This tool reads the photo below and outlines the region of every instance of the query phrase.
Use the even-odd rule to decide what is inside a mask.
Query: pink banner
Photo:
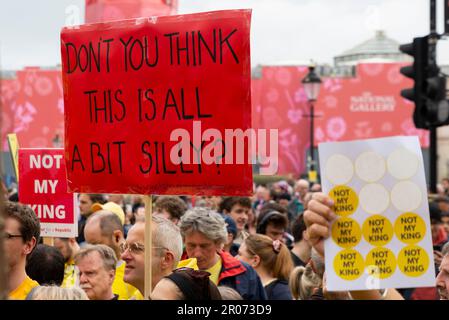
[[[178,0],[86,0],[85,13],[85,23],[92,23],[143,17],[157,16],[172,15],[177,13]]]
[[[428,131],[416,129],[413,123],[412,116],[414,105],[400,96],[400,90],[412,86],[412,82],[401,75],[398,71],[403,64],[392,63],[385,64],[361,64],[357,66],[355,78],[322,78],[321,90],[315,106],[316,115],[314,136],[315,140],[315,147],[319,142],[352,140],[401,135],[409,136],[414,135],[419,137],[422,147],[426,148],[429,144]],[[262,71],[262,78],[253,82],[253,124],[255,128],[279,128],[279,174],[293,173],[297,174],[306,173],[306,154],[310,144],[310,118],[306,117],[309,112],[309,107],[305,93],[301,83],[308,71],[307,67],[288,66],[284,67],[276,66],[265,66]]]
[[[262,71],[262,79],[253,80],[253,124],[255,128],[274,129],[279,129],[279,159],[278,174],[291,173],[303,173],[306,165],[305,161],[309,138],[309,120],[303,116],[308,112],[305,95],[299,81],[306,75],[307,68],[303,67],[264,67]]]
[[[3,150],[7,151],[8,149],[6,138],[6,133],[15,133],[17,134],[20,147],[28,148],[37,147],[41,148],[50,147],[61,147],[63,141],[64,125],[63,121],[64,109],[62,94],[62,87],[61,74],[60,70],[44,70],[37,68],[27,68],[17,72],[15,79],[2,80],[1,91],[2,107],[2,128]]]
[[[429,144],[428,131],[415,129],[412,119],[414,105],[400,96],[400,90],[413,86],[412,82],[399,74],[400,64],[362,64],[358,66],[355,78],[322,78],[323,82],[316,106],[316,112],[320,117],[315,120],[315,144],[326,141],[340,141],[398,135],[416,135],[420,138],[421,146],[427,148]],[[308,114],[309,108],[301,81],[307,73],[307,67],[290,66],[286,67],[268,66],[262,68],[262,78],[252,80],[252,119],[254,128],[279,128],[279,174],[293,173],[298,174],[306,172],[306,154],[309,147],[310,135],[309,131],[310,119],[303,116]],[[5,134],[16,132],[21,147],[55,147],[62,146],[63,136],[63,110],[61,76],[60,70],[42,70],[38,68],[27,68],[17,72],[16,78],[3,80],[1,85],[3,150],[8,150]],[[54,138],[59,137],[59,142]]]

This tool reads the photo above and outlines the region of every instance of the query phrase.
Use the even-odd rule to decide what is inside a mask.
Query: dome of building
[[[378,30],[373,38],[369,39],[353,48],[348,50],[337,56],[334,59],[335,66],[352,65],[362,62],[403,62],[408,62],[412,60],[410,57],[400,52],[399,48],[400,44],[396,41],[387,37],[384,31]]]

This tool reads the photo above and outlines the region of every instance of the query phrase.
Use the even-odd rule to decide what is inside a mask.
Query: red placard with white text
[[[19,198],[20,202],[29,205],[34,211],[40,220],[42,237],[74,237],[78,236],[77,223],[74,212],[76,198],[74,194],[67,192],[67,187],[65,170],[64,149],[60,148],[48,149],[28,149],[24,148],[19,150]]]
[[[227,137],[227,132],[251,130],[250,10],[229,10],[194,14],[133,19],[63,28],[61,32],[61,45],[65,116],[65,154],[69,190],[73,192],[94,193],[221,195],[250,195],[252,191],[252,164],[246,157],[247,151],[237,150],[238,142]],[[245,152],[245,163],[239,163],[236,155]],[[223,158],[232,151],[235,156],[233,162]],[[187,143],[181,152],[179,148],[181,140]],[[214,161],[204,159],[209,154]]]

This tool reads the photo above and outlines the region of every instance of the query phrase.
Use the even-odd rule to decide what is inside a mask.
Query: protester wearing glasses
[[[227,231],[225,222],[222,216],[214,211],[204,208],[195,208],[188,211],[181,219],[180,227],[182,236],[184,240],[186,252],[186,258],[195,258],[199,269],[211,273],[210,278],[215,285],[226,285],[238,291],[243,298],[247,300],[266,300],[266,295],[259,277],[255,271],[250,265],[235,258],[228,253],[223,251],[223,247],[227,240]]]
[[[40,234],[40,224],[36,215],[31,208],[22,204],[6,201],[4,208],[5,215],[4,244],[4,251],[7,264],[7,273],[6,277],[7,281],[8,295],[9,299],[23,300],[33,288],[39,285],[36,281],[32,280],[26,273],[25,269],[27,256],[32,252],[39,240]]]
[[[112,249],[117,257],[120,257],[121,253],[120,246],[124,241],[124,236],[123,225],[119,217],[114,213],[105,210],[101,210],[92,214],[88,219],[85,226],[85,239],[90,244],[102,244],[106,245]],[[119,296],[119,300],[127,300],[134,296],[137,290],[136,288],[129,284],[125,283],[124,279],[125,267],[125,263],[122,259],[117,261],[115,279],[113,285],[113,292]]]
[[[170,274],[162,278],[157,284],[151,294],[151,300],[223,300],[217,287],[209,278],[209,273],[204,271],[196,270],[189,268],[180,268],[175,270]]]
[[[182,239],[178,227],[167,219],[157,216],[152,216],[152,253],[151,257],[152,277],[152,289],[165,276],[169,275],[179,262],[182,254]],[[145,222],[137,222],[129,231],[127,239],[122,245],[122,252],[121,257],[126,263],[124,277],[124,281],[136,287],[142,295],[144,294],[145,280]]]

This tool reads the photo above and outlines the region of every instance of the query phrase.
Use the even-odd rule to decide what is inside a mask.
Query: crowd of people
[[[439,193],[430,199],[430,213],[436,270],[438,274],[435,287],[410,289],[397,289],[333,292],[327,291],[323,241],[329,236],[330,224],[335,217],[332,200],[322,192],[319,184],[310,184],[307,180],[302,179],[255,186],[253,197],[153,196],[152,221],[146,221],[146,211],[142,195],[118,195],[78,194],[79,214],[78,236],[74,238],[54,238],[54,246],[41,243],[39,220],[31,208],[20,203],[16,195],[11,195],[5,204],[4,247],[7,265],[7,289],[9,299],[50,300],[55,299],[88,300],[261,300],[388,299],[448,299],[449,273],[448,237],[449,231],[449,180],[444,180],[439,188]],[[145,263],[145,228],[148,223],[152,227],[151,259]],[[145,274],[151,266],[151,293],[145,297]]]

